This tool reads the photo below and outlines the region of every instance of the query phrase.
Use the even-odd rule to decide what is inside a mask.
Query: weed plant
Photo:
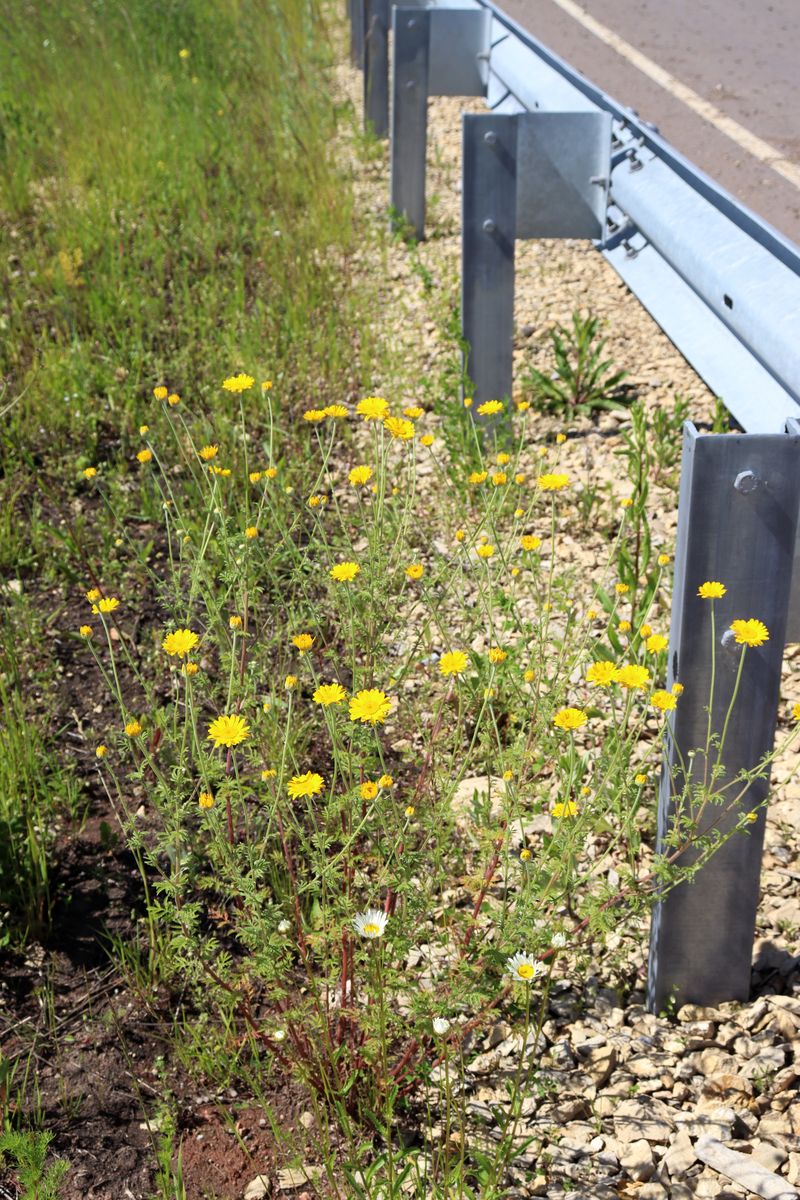
[[[599,321],[597,317],[574,312],[570,327],[558,325],[549,333],[555,370],[551,374],[529,365],[522,374],[520,385],[523,395],[529,396],[538,408],[569,419],[573,414],[587,416],[596,411],[619,409],[631,402],[623,383],[627,372],[616,368],[611,360],[603,357],[605,339],[599,337]]]

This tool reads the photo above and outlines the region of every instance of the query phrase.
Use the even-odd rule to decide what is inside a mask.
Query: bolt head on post
[[[759,477],[751,470],[744,470],[737,475],[734,481],[734,488],[740,492],[746,494],[756,490],[759,484]]]
[[[492,235],[496,230],[496,226],[495,222],[490,218],[488,218],[483,221],[482,226],[483,231],[487,234]]]
[[[494,145],[497,141],[497,136],[495,132],[489,129],[484,135],[484,142],[489,145]]]

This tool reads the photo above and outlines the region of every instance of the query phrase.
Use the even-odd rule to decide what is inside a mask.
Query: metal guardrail
[[[742,692],[731,717],[721,763],[729,780],[754,770],[773,748],[784,643],[800,639],[800,554],[797,543],[800,483],[800,251],[691,164],[650,126],[578,73],[488,0],[406,1],[390,9],[391,0],[350,0],[353,58],[364,66],[365,119],[380,136],[389,132],[389,28],[393,30],[391,133],[391,206],[423,237],[427,103],[429,95],[485,95],[489,113],[463,115],[462,254],[462,330],[469,347],[467,366],[477,400],[511,394],[515,239],[538,236],[589,237],[746,432],[725,437],[702,435],[689,422],[685,428],[667,685],[680,680],[686,689],[670,724],[659,806],[658,846],[663,849],[687,769],[695,779],[711,767],[695,749],[704,745],[711,689],[709,608],[696,595],[704,579],[725,580],[729,593],[716,603],[717,630],[725,630],[735,617],[758,615],[771,632],[769,642],[748,655]],[[740,805],[756,817],[748,836],[734,835],[692,882],[669,893],[654,909],[647,1002],[657,1012],[677,993],[680,1002],[714,1003],[748,996],[769,772],[748,781]],[[714,729],[724,721],[739,669],[741,648],[724,632],[715,648],[716,674],[711,715]],[[735,827],[737,815],[711,818],[723,833]]]

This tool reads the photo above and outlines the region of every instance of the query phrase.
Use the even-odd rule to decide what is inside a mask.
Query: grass
[[[649,532],[648,474],[675,464],[650,450],[643,410],[635,405],[621,451],[625,501],[578,487],[563,465],[565,436],[543,437],[527,399],[486,414],[454,403],[462,382],[454,314],[439,301],[453,354],[412,406],[369,330],[375,295],[355,262],[365,243],[339,156],[349,115],[328,88],[333,56],[324,33],[328,12],[307,1],[284,7],[252,0],[118,6],[71,0],[47,15],[3,7],[0,234],[14,284],[5,306],[3,478],[8,517],[0,526],[4,622],[0,790],[13,861],[1,860],[6,940],[45,932],[56,821],[78,811],[77,777],[104,820],[103,851],[121,836],[132,853],[147,917],[117,954],[121,971],[150,1012],[170,994],[169,1054],[200,1078],[247,1087],[287,1157],[321,1159],[320,1194],[396,1198],[409,1180],[416,1196],[500,1198],[525,1143],[523,1099],[546,1086],[538,1068],[550,983],[627,919],[635,927],[657,892],[684,877],[676,860],[690,843],[706,858],[723,839],[700,825],[703,812],[730,813],[741,830],[740,795],[752,777],[725,780],[719,767],[726,733],[710,729],[701,757],[712,768],[680,791],[677,836],[657,858],[641,814],[660,762],[663,726],[678,697],[663,688],[670,557]],[[497,1140],[476,1139],[464,1106],[467,1035],[485,1030],[503,1009],[522,1029],[515,1071],[493,1109]],[[165,1121],[153,1148],[159,1196],[183,1196],[185,1185],[174,1097],[164,1070],[153,1109]],[[589,405],[620,379],[585,328],[557,404]],[[269,1097],[288,1085],[303,1087],[317,1140],[284,1129]],[[587,570],[562,552],[577,521],[592,522],[596,559]],[[419,1146],[399,1137],[399,1120],[421,1124]],[[411,270],[433,291],[424,263],[411,251]],[[34,695],[55,680],[53,707]],[[66,718],[65,690],[83,713]],[[381,369],[386,396],[369,396]]]

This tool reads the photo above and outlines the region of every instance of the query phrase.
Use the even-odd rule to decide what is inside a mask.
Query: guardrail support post
[[[350,21],[350,57],[352,65],[359,68],[363,68],[364,46],[364,0],[348,0],[348,9]]]
[[[505,114],[463,114],[463,146],[461,305],[463,335],[469,346],[466,365],[476,403],[511,396],[514,293],[514,259],[516,228],[517,154],[517,116]]]
[[[800,497],[800,426],[792,420],[787,434],[700,435],[690,422],[685,426],[669,660],[668,686],[679,680],[685,688],[671,717],[659,803],[657,850],[669,852],[668,836],[677,826],[677,801],[688,778],[701,783],[719,758],[725,772],[716,789],[755,768],[773,748]],[[725,795],[737,804],[709,804],[701,820],[702,828],[729,832],[746,811],[758,813],[746,832],[735,832],[693,879],[670,890],[653,910],[647,998],[650,1011],[660,1012],[672,1001],[705,1005],[748,998],[765,820],[763,804],[769,785],[769,770],[759,778],[732,785]],[[712,736],[721,734],[736,683],[742,650],[729,628],[733,619],[759,618],[769,628],[769,639],[763,646],[747,648],[739,688],[722,748],[705,754],[711,686],[712,603],[713,607],[716,667],[711,715]],[[725,597],[713,601],[697,596],[703,581],[720,581],[727,589]],[[698,856],[690,847],[678,860],[689,866]]]
[[[388,94],[388,40],[389,0],[363,0],[364,22],[364,119],[366,128],[371,128],[376,137],[384,138],[388,135],[389,117]]]
[[[429,44],[430,40],[430,14],[428,10],[393,7],[393,45],[394,63],[391,126],[391,159],[390,194],[392,209],[399,224],[406,223],[413,228],[415,238],[420,241],[424,236]]]

